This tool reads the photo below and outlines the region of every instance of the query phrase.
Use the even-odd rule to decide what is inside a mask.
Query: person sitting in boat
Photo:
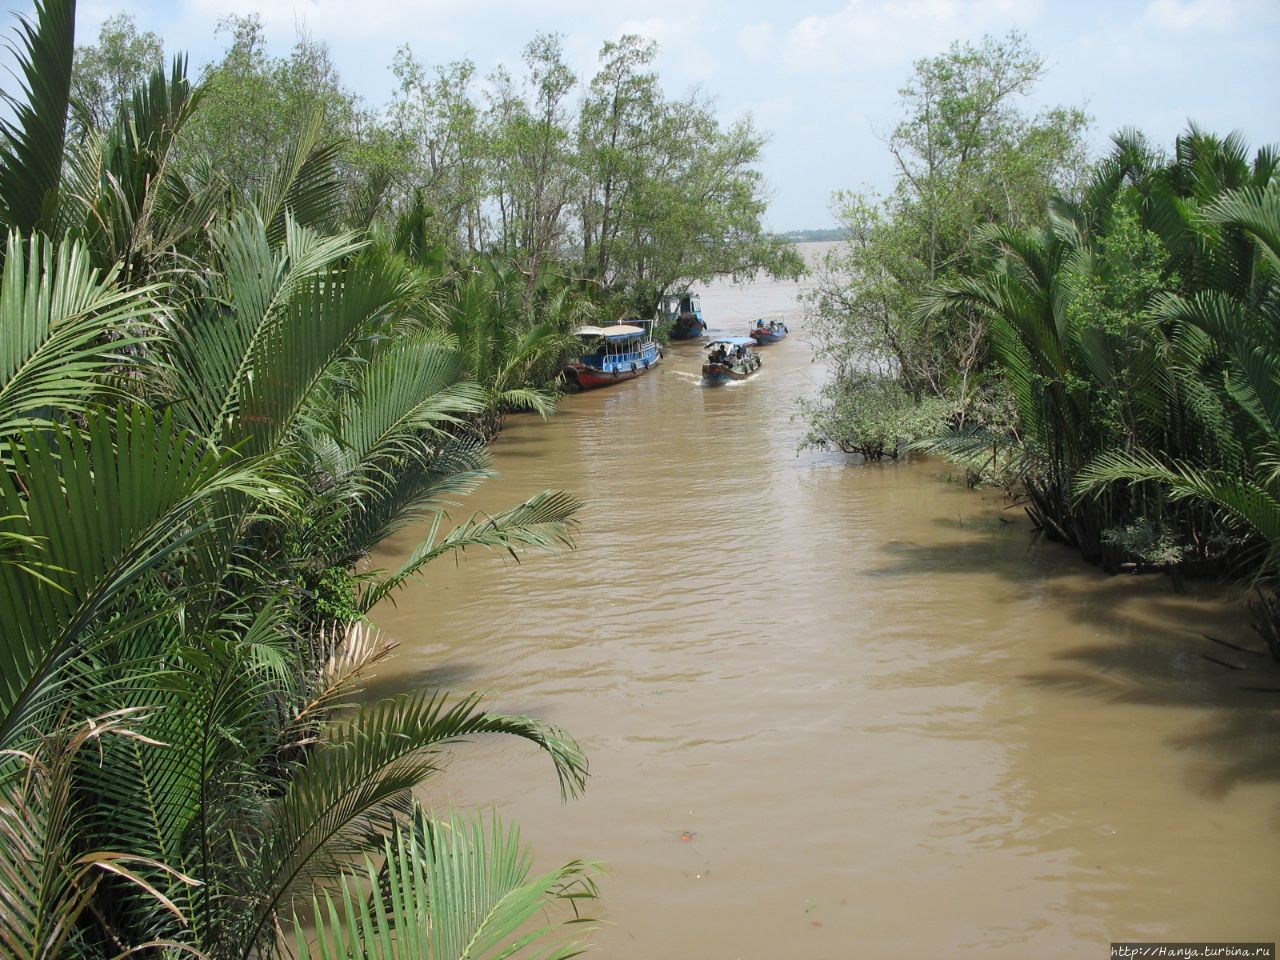
[[[727,360],[726,349],[724,345],[720,345],[717,349],[712,352],[710,358],[709,358],[712,363],[717,363],[724,364]]]

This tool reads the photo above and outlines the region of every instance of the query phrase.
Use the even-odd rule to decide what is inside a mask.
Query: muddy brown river
[[[795,333],[763,351],[763,371],[745,382],[707,390],[699,384],[700,347],[675,343],[657,370],[630,383],[566,398],[551,422],[514,417],[492,450],[499,477],[470,500],[466,510],[496,510],[550,487],[583,497],[577,552],[532,555],[519,564],[483,554],[439,562],[374,618],[401,645],[374,692],[425,686],[486,693],[492,709],[535,714],[565,727],[583,743],[592,764],[587,794],[562,806],[549,763],[525,744],[491,740],[460,748],[449,771],[426,791],[433,804],[496,808],[519,822],[541,866],[584,856],[606,864],[593,955],[617,960],[966,957],[1104,958],[1114,940],[1276,941],[1280,936],[1280,726],[1276,693],[1242,688],[1280,686],[1280,672],[1203,636],[1249,645],[1236,592],[1212,586],[1177,595],[1164,578],[1104,577],[1062,547],[1037,541],[1019,510],[949,479],[943,462],[865,464],[836,453],[798,453],[793,400],[822,381],[804,336],[796,284],[759,282],[748,287],[715,285],[701,294],[712,333],[740,334],[756,315],[783,312]],[[378,560],[386,566],[413,544],[403,535]]]

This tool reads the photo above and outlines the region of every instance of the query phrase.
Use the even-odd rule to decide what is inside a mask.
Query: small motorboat
[[[731,337],[717,340],[708,345],[708,357],[702,368],[703,379],[709,385],[717,385],[732,380],[744,380],[759,369],[762,362],[760,356],[752,351],[756,341],[749,337]]]
[[[779,318],[760,318],[753,323],[749,331],[749,336],[759,345],[775,343],[785,338],[789,332],[787,325]]]

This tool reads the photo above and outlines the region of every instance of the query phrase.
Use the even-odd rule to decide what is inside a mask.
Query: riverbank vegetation
[[[899,174],[895,190],[887,196],[845,191],[835,194],[834,207],[850,238],[829,254],[807,305],[815,328],[818,350],[831,366],[832,378],[808,410],[811,443],[830,443],[871,456],[896,456],[900,445],[935,432],[944,418],[954,415],[959,424],[1000,418],[1006,403],[993,382],[985,318],[974,310],[925,315],[917,309],[918,300],[940,279],[964,274],[984,256],[975,228],[990,221],[1017,227],[1035,223],[1054,190],[1071,190],[1085,174],[1083,135],[1088,120],[1080,110],[1059,108],[1028,117],[1017,105],[1043,74],[1043,63],[1017,35],[1000,42],[989,38],[978,46],[958,44],[942,55],[919,62],[909,83],[900,91],[905,114],[887,140]]]
[[[1175,575],[1231,576],[1273,584],[1280,571],[1280,495],[1275,467],[1280,433],[1280,205],[1275,147],[1250,150],[1239,135],[1220,137],[1191,126],[1166,154],[1136,131],[1117,134],[1109,154],[1086,165],[1081,146],[1084,115],[1062,109],[1027,119],[1009,104],[1041,75],[1042,64],[1016,36],[923,61],[902,96],[909,113],[889,141],[901,174],[897,191],[884,201],[842,194],[837,199],[853,238],[832,259],[809,305],[836,376],[809,411],[812,443],[831,442],[874,458],[912,445],[960,459],[972,473],[1020,491],[1038,527],[1107,569],[1167,570]],[[1259,630],[1280,662],[1273,586],[1257,606]]]
[[[397,85],[387,105],[372,109],[345,88],[323,44],[303,36],[286,58],[269,56],[259,19],[232,16],[221,27],[231,42],[222,60],[207,67],[201,77],[202,109],[185,124],[176,163],[190,177],[217,171],[225,189],[238,193],[259,189],[293,154],[292,145],[314,125],[330,148],[338,206],[329,213],[348,227],[365,227],[417,208],[420,246],[456,261],[479,255],[507,258],[533,289],[548,268],[574,280],[606,311],[652,316],[663,295],[718,275],[752,276],[758,269],[794,276],[803,266],[787,242],[761,230],[766,190],[757,166],[766,137],[746,118],[726,126],[701,94],[673,97],[664,92],[654,69],[658,46],[633,34],[602,44],[595,75],[580,80],[568,67],[558,35],[538,35],[522,49],[523,75],[500,69],[482,78],[472,61],[427,65],[406,44],[390,64]],[[97,43],[78,52],[77,88],[97,92],[99,114],[127,95],[127,85],[114,78],[160,57],[161,42],[122,17],[107,21]]]
[[[576,500],[547,490],[503,512],[455,521],[446,512],[488,476],[485,446],[511,410],[551,411],[553,380],[576,323],[652,307],[664,292],[711,273],[795,270],[795,254],[760,231],[759,133],[746,121],[724,130],[700,98],[665,99],[650,69],[655,49],[632,37],[607,46],[577,115],[569,111],[573,79],[552,36],[529,44],[522,81],[499,74],[477,98],[465,62],[430,72],[405,49],[395,63],[401,89],[386,112],[368,111],[344,89],[322,45],[303,39],[287,59],[268,57],[255,19],[232,20],[228,55],[193,83],[181,56],[165,64],[161,41],[123,17],[108,20],[97,46],[75,48],[73,0],[46,0],[16,42],[21,96],[0,129],[0,219],[6,231],[0,285],[0,709],[0,940],[5,956],[393,956],[415,944],[435,956],[574,956],[576,903],[594,896],[594,866],[577,861],[535,876],[517,834],[497,820],[440,814],[415,791],[456,743],[488,732],[520,737],[546,753],[566,797],[584,788],[587,762],[573,738],[545,722],[488,711],[476,698],[415,691],[359,707],[361,686],[390,648],[363,617],[436,558],[473,547],[517,553],[572,545]],[[412,531],[421,542],[395,570],[373,568],[370,553],[392,533]]]

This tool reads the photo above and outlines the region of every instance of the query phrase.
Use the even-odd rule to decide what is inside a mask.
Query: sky
[[[1167,148],[1190,120],[1217,134],[1239,129],[1253,147],[1280,142],[1280,0],[825,0],[628,0],[275,0],[80,0],[76,42],[92,43],[104,18],[130,12],[139,28],[160,34],[169,53],[186,50],[195,69],[220,56],[230,39],[215,28],[226,14],[259,14],[275,55],[286,55],[301,30],[327,45],[346,85],[374,108],[390,100],[395,84],[389,67],[396,49],[407,42],[418,58],[432,65],[469,57],[483,76],[501,63],[519,75],[520,50],[538,32],[562,33],[566,59],[584,81],[594,74],[600,45],[627,33],[643,34],[661,45],[657,69],[667,93],[680,97],[695,88],[712,97],[725,124],[748,113],[770,137],[761,161],[771,200],[765,224],[774,231],[835,226],[830,197],[835,190],[889,190],[895,173],[882,139],[901,115],[898,91],[909,79],[914,61],[943,52],[951,42],[1021,31],[1046,62],[1046,76],[1023,106],[1031,112],[1057,105],[1083,107],[1092,117],[1091,146],[1102,153],[1112,132],[1134,126]],[[31,3],[10,3],[7,28],[16,13],[30,14]]]

